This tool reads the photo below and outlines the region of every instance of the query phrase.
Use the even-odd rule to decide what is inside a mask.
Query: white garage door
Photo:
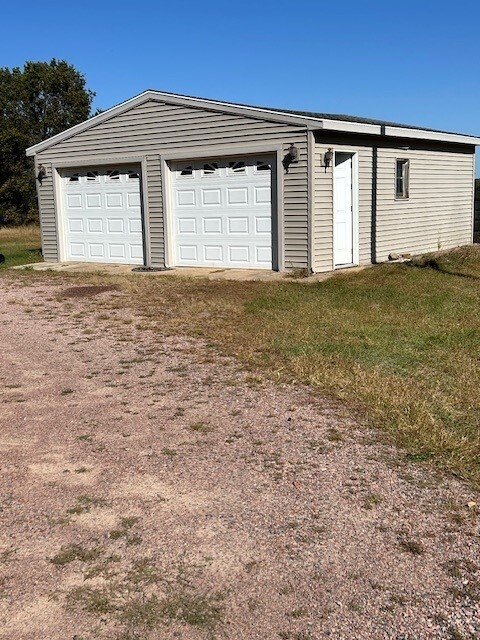
[[[272,213],[271,194],[273,158],[257,157],[235,158],[182,162],[172,164],[174,229],[174,260],[176,266],[209,266],[272,269]]]
[[[65,222],[65,260],[111,263],[136,264],[144,264],[140,188],[140,167],[109,167],[82,169],[65,171],[62,175]]]

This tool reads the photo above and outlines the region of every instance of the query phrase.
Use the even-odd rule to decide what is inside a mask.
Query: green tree
[[[49,62],[26,62],[23,68],[0,68],[0,224],[24,224],[38,220],[37,203],[32,159],[25,156],[25,149],[87,119],[91,113],[91,105],[95,94],[87,88],[84,76],[69,63],[53,59]]]

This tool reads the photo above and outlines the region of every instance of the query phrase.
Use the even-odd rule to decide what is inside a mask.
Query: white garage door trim
[[[96,166],[83,166],[66,169],[58,169],[58,179],[61,207],[61,219],[59,223],[59,236],[61,236],[61,260],[72,261],[143,265],[145,258],[144,226],[142,200],[142,174],[141,165],[136,164],[128,165],[122,164],[102,165]]]
[[[169,198],[170,210],[168,230],[169,266],[189,266],[260,269],[278,268],[277,247],[278,239],[277,224],[275,212],[276,156],[262,154],[172,161],[169,165]]]

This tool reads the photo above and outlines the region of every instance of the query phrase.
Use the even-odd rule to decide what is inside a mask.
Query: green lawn
[[[0,254],[4,255],[5,261],[0,264],[0,269],[18,265],[39,262],[43,260],[40,250],[41,244],[40,231],[37,226],[14,227],[16,228],[4,227],[0,228]]]

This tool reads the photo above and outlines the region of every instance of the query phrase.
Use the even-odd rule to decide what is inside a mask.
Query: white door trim
[[[359,266],[359,197],[358,158],[358,151],[346,148],[340,148],[336,153],[344,153],[352,155],[352,240],[353,244],[352,248],[353,260],[351,264],[345,265],[335,265],[335,223],[334,219],[335,215],[335,155],[332,164],[332,200],[333,204],[332,213],[332,227],[333,231],[332,244],[332,270],[340,269],[350,266]]]
[[[283,149],[281,145],[230,145],[227,150],[212,146],[201,149],[191,149],[165,153],[160,156],[161,168],[164,232],[165,268],[174,268],[174,208],[172,202],[172,190],[173,182],[170,167],[170,161],[204,159],[226,158],[241,155],[255,156],[267,154],[273,156],[275,169],[271,174],[272,196],[271,214],[272,218],[272,248],[276,238],[276,263],[272,261],[273,270],[284,271],[284,225],[283,202],[283,174],[281,161]]]

